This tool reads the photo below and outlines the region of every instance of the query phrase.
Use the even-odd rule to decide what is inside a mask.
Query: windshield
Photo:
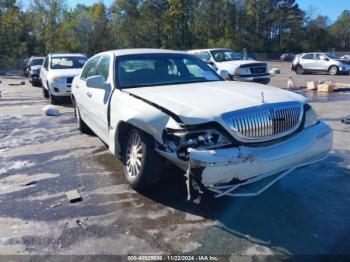
[[[326,53],[327,56],[331,59],[340,59],[335,55],[330,53]]]
[[[51,62],[51,69],[63,69],[78,68],[82,68],[84,65],[87,59],[86,57],[81,56],[75,57],[69,56],[65,57],[64,56],[60,57],[52,57]]]
[[[42,65],[44,60],[43,58],[39,58],[37,59],[32,59],[30,63],[31,66]]]
[[[235,52],[232,50],[213,50],[215,51],[211,51],[211,53],[215,61],[218,62],[230,61],[239,60],[243,60],[243,56],[239,53]]]
[[[142,54],[138,55],[129,55],[120,57],[117,59],[116,72],[119,88],[127,88],[162,85],[181,84],[200,82],[223,81],[223,79],[213,70],[202,61],[194,56],[182,54]]]

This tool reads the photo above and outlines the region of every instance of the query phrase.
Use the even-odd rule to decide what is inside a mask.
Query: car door
[[[110,96],[112,89],[112,81],[110,76],[111,66],[111,55],[103,55],[100,60],[97,67],[96,71],[94,75],[98,76],[102,76],[105,82],[104,86],[100,88],[91,88],[87,87],[88,92],[90,93],[89,98],[90,109],[89,113],[93,120],[96,128],[96,132],[103,141],[108,141],[108,123],[107,112],[108,104]]]
[[[90,128],[94,131],[94,119],[90,112],[91,110],[91,101],[90,97],[91,95],[91,91],[86,85],[86,79],[91,76],[94,76],[97,68],[98,63],[101,57],[102,56],[95,56],[88,60],[84,67],[80,76],[76,81],[75,87],[75,91],[74,93],[76,102],[78,106],[82,119],[87,123]]]
[[[328,69],[329,65],[328,67],[329,60],[325,55],[321,54],[317,54],[316,56],[317,62],[318,66],[317,64],[317,69],[321,71],[328,71]]]
[[[42,82],[43,86],[45,86],[47,90],[49,88],[46,86],[47,80],[48,69],[49,61],[49,56],[46,56],[40,71],[40,78]]]
[[[304,69],[309,70],[314,70],[318,67],[317,66],[315,59],[315,55],[311,53],[310,54],[306,54],[301,57],[300,59],[300,63],[303,67]]]

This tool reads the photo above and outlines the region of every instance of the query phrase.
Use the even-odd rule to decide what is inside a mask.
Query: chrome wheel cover
[[[129,138],[126,150],[126,168],[129,179],[132,180],[136,178],[139,174],[141,170],[143,153],[142,150],[142,144],[140,136],[136,133],[133,133]]]
[[[337,68],[338,67],[332,66],[330,70],[330,74],[332,75],[336,75],[338,70]]]

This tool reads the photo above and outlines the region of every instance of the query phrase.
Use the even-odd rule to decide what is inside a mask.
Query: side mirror
[[[322,60],[326,61],[330,61],[330,59],[329,58],[325,58]]]
[[[87,78],[86,81],[86,86],[90,88],[97,88],[102,89],[104,88],[105,82],[103,76],[99,75],[95,76],[92,76]]]

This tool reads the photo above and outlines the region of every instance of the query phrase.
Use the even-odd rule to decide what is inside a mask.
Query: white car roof
[[[112,50],[104,53],[112,52],[115,56],[131,55],[136,54],[150,54],[165,53],[163,54],[170,53],[179,54],[183,54],[187,53],[184,51],[180,51],[163,49],[159,49],[143,48],[137,48],[133,49],[124,49]]]
[[[190,53],[194,52],[209,51],[224,50],[231,50],[235,51],[233,49],[229,48],[212,48],[208,49],[199,49],[191,50],[187,51]]]
[[[76,56],[86,57],[86,55],[81,53],[53,53],[52,52],[51,57],[60,57],[64,56],[65,57],[78,57]]]

